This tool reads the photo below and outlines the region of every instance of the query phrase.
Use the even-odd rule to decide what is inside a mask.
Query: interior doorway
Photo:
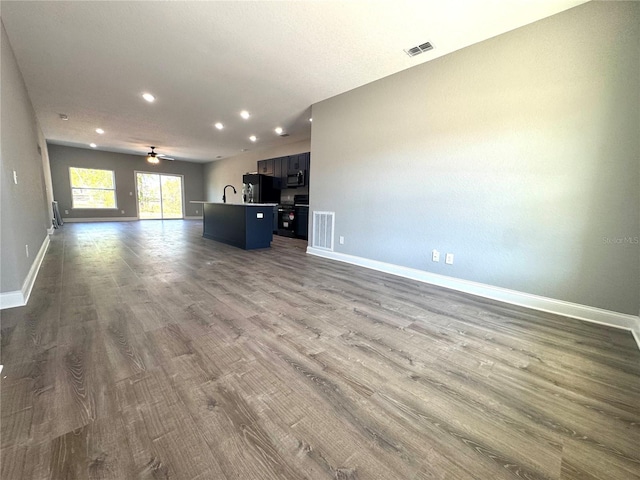
[[[141,219],[179,219],[184,217],[183,208],[183,178],[179,175],[160,174],[143,172],[136,172],[136,184],[138,208],[138,217]]]

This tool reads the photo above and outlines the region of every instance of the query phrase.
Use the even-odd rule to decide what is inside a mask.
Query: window
[[[117,209],[115,193],[115,178],[114,171],[110,170],[92,169],[70,167],[70,175],[72,195],[72,208],[77,209],[81,208],[90,209]]]

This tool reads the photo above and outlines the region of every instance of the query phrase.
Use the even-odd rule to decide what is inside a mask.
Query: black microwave
[[[286,187],[297,187],[305,185],[305,172],[302,170],[298,170],[300,171],[293,173],[288,173],[287,178]]]

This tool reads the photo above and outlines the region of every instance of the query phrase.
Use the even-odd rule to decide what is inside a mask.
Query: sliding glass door
[[[173,175],[136,172],[136,183],[138,203],[138,215],[140,219],[170,219],[183,218],[183,197],[182,176]]]

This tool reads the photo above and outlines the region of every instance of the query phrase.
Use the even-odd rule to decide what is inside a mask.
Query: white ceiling
[[[159,2],[154,1],[64,2],[2,1],[0,13],[45,136],[50,142],[83,147],[94,141],[103,150],[144,154],[150,145],[158,145],[158,151],[178,159],[204,162],[237,154],[243,149],[254,150],[309,138],[311,104],[583,3],[585,0],[465,0],[267,1]],[[430,41],[436,48],[410,59],[402,50]],[[141,98],[143,91],[153,93],[157,99],[152,105]],[[290,136],[278,137],[272,129],[281,125]],[[239,112],[244,108],[253,114],[249,120],[240,119]],[[221,132],[212,126],[219,121],[226,126]],[[58,113],[68,114],[69,121],[60,121]],[[253,134],[259,138],[255,144],[247,138]],[[99,127],[107,132],[102,136],[94,131]]]

